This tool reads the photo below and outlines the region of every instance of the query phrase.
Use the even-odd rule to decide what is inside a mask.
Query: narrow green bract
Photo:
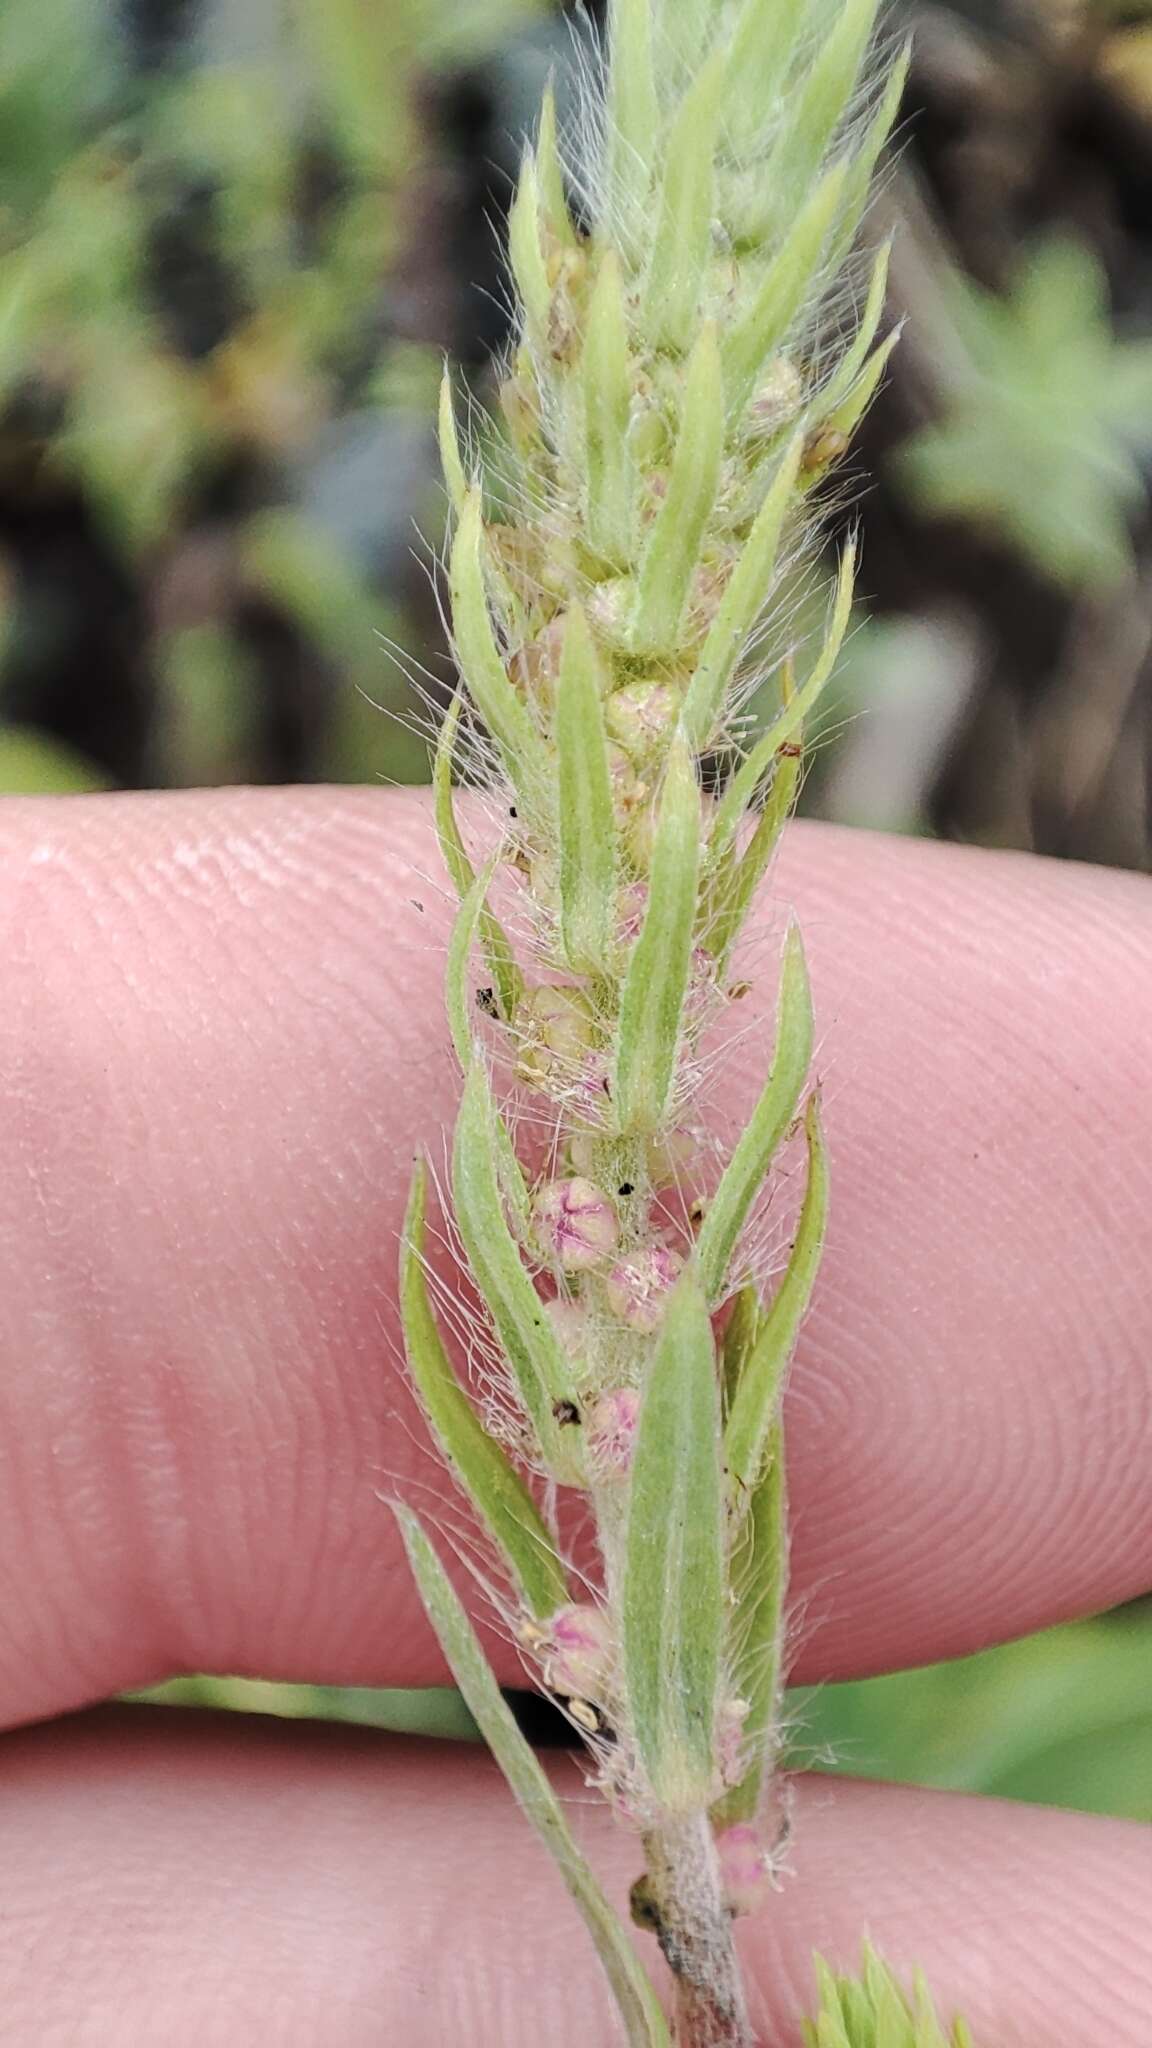
[[[813,1021],[810,991],[800,933],[793,925],[785,945],[777,1013],[776,1041],[771,1072],[746,1128],[731,1157],[704,1220],[696,1246],[705,1296],[715,1304],[725,1298],[729,1265],[740,1233],[771,1161],[796,1112],[812,1052]]]
[[[450,580],[454,632],[471,693],[496,741],[511,780],[526,798],[548,784],[548,762],[536,727],[513,688],[493,632],[481,563],[483,531],[479,488],[472,489],[461,512],[452,551]]]
[[[784,453],[720,603],[685,698],[680,725],[690,744],[701,750],[708,746],[717,730],[732,677],[760,613],[774,571],[784,525],[791,508],[803,449],[802,437],[796,435]]]
[[[453,749],[459,726],[461,700],[457,695],[447,713],[439,737],[433,773],[435,819],[440,850],[461,901],[461,919],[465,904],[476,886],[477,878],[466,851],[455,813],[451,782]],[[499,852],[485,869],[485,885],[478,893],[476,927],[497,992],[501,1016],[511,1022],[519,1003],[523,982],[510,942],[486,901],[487,885],[499,856]],[[462,1035],[457,1022],[453,1020],[452,999],[449,995],[449,1010],[457,1052],[465,1066],[471,1057],[461,1047],[470,1044],[470,1034]]]
[[[746,403],[758,374],[795,319],[811,289],[825,243],[832,230],[843,195],[846,170],[843,161],[830,168],[800,214],[779,253],[771,263],[744,318],[730,331],[724,343],[723,364],[729,407],[738,412]]]
[[[457,1480],[474,1503],[499,1550],[529,1611],[542,1619],[556,1611],[568,1597],[566,1575],[550,1533],[524,1481],[504,1451],[484,1427],[454,1374],[443,1345],[430,1301],[424,1263],[427,1170],[421,1162],[414,1174],[402,1245],[400,1296],[405,1342],[413,1378],[436,1436]]]
[[[555,1793],[501,1694],[476,1635],[417,1517],[403,1506],[394,1507],[408,1558],[427,1612],[463,1698],[513,1790],[525,1816],[550,1852],[585,1922],[616,1999],[629,2048],[671,2048],[671,2036],[649,1982],[637,1960],[630,1941],[576,1843]]]
[[[662,1119],[674,1078],[691,958],[696,901],[699,852],[700,798],[691,758],[681,742],[672,751],[661,795],[644,922],[630,959],[623,987],[613,1096],[618,1129],[623,1133],[653,1133]]]
[[[629,1713],[651,1788],[670,1812],[683,1812],[708,1801],[715,1774],[713,1747],[721,1658],[724,1582],[719,1445],[720,1409],[715,1344],[703,1292],[696,1274],[689,1268],[672,1297],[644,1386],[630,1492],[622,1599],[623,1667]]]
[[[784,1375],[813,1289],[823,1243],[828,1204],[828,1175],[817,1101],[813,1096],[804,1122],[808,1146],[808,1179],[796,1235],[787,1268],[765,1317],[734,1397],[724,1436],[725,1462],[734,1484],[748,1493],[755,1487],[763,1464],[765,1446],[782,1397]]]
[[[726,69],[724,52],[716,51],[680,107],[670,133],[664,174],[659,194],[657,226],[645,282],[642,315],[647,332],[659,346],[682,352],[691,342],[710,253],[714,210],[713,159]]]
[[[541,1444],[568,1475],[572,1464],[553,1413],[554,1405],[576,1399],[570,1370],[505,1218],[499,1171],[498,1117],[482,1067],[474,1061],[467,1077],[457,1125],[453,1167],[453,1193],[457,1220],[470,1265],[494,1321],[527,1410],[539,1434]]]
[[[641,564],[636,607],[631,630],[631,645],[639,652],[669,653],[675,648],[703,537],[715,500],[723,448],[723,378],[716,330],[708,325],[699,338],[687,368],[679,432],[665,492]]]
[[[618,882],[617,831],[601,699],[602,681],[597,655],[582,608],[574,604],[567,617],[557,696],[556,735],[559,807],[561,916],[566,958],[574,972],[603,972],[616,930]]]
[[[602,561],[623,568],[630,562],[634,529],[634,471],[628,437],[632,406],[632,390],[627,319],[619,256],[611,249],[604,257],[590,302],[582,362],[582,396],[585,419],[585,493],[589,544]]]

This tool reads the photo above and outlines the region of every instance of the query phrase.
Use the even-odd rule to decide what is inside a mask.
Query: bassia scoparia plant
[[[693,1109],[698,1080],[739,986],[734,965],[742,932],[797,791],[805,720],[831,673],[853,601],[853,551],[842,558],[822,643],[799,683],[789,654],[787,597],[810,558],[814,495],[876,389],[892,339],[879,340],[887,251],[860,256],[857,229],[901,93],[903,55],[876,38],[876,0],[620,0],[610,9],[604,72],[583,78],[577,133],[562,137],[547,100],[509,220],[517,332],[482,466],[444,387],[440,434],[451,507],[450,612],[462,686],[440,738],[435,778],[440,847],[461,901],[446,969],[449,1021],[465,1079],[452,1149],[450,1217],[479,1299],[470,1348],[483,1399],[472,1400],[448,1360],[426,1255],[427,1170],[416,1172],[401,1260],[409,1366],[433,1432],[489,1542],[503,1613],[536,1673],[586,1737],[591,1775],[638,1843],[632,1917],[653,1931],[673,1976],[671,2023],[573,1838],[548,1781],[515,1727],[429,1538],[408,1508],[397,1510],[422,1595],[463,1694],[586,1918],[631,2043],[750,2044],[754,2038],[733,1941],[734,1917],[758,1907],[773,1881],[787,1542],[781,1389],[818,1266],[829,1195],[803,945],[791,929],[779,964],[775,1038],[749,1124],[717,1168]],[[824,1975],[819,2048],[943,2043],[926,2000],[914,2011],[877,1963],[855,1988]],[[806,1157],[806,1182],[784,1271],[760,1272],[755,1209],[780,1147],[793,1136]],[[452,793],[457,762],[490,790],[488,843],[468,848]],[[573,1493],[596,1531],[595,1570],[568,1554],[561,1505]],[[754,737],[747,707],[769,685],[777,699],[766,730]]]

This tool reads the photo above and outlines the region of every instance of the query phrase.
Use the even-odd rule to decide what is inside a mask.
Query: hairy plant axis
[[[803,945],[790,930],[780,960],[775,1042],[747,1128],[719,1164],[701,1128],[699,1081],[742,989],[732,962],[799,784],[804,721],[831,674],[852,606],[853,554],[842,560],[823,645],[794,660],[787,601],[813,560],[814,495],[875,391],[893,338],[880,338],[887,251],[861,252],[859,226],[901,92],[905,54],[877,46],[874,0],[615,0],[602,68],[583,77],[576,126],[562,137],[548,96],[509,220],[517,331],[480,461],[446,381],[439,420],[452,523],[448,585],[461,691],[441,735],[435,778],[439,838],[461,904],[448,963],[448,1010],[465,1078],[451,1166],[454,1224],[487,1315],[475,1347],[489,1396],[480,1410],[453,1376],[426,1279],[424,1168],[418,1172],[403,1245],[403,1303],[412,1374],[436,1437],[495,1555],[523,1653],[588,1742],[589,1771],[644,1854],[633,1915],[656,1934],[674,1980],[672,2020],[637,1983],[630,1953],[498,1700],[468,1626],[415,1519],[403,1510],[408,1551],[452,1667],[527,1812],[559,1861],[600,1953],[630,2043],[752,2044],[732,1925],[777,1882],[769,1784],[777,1755],[787,1557],[782,1390],[824,1242],[828,1176],[816,1089],[807,1081],[814,1027]],[[790,1253],[766,1271],[757,1205],[784,1146],[807,1167]],[[596,1571],[575,1571],[557,1513],[565,1490],[577,1491],[597,1535]],[[452,796],[455,766],[487,787],[488,841],[471,851]],[[829,1975],[818,2041],[867,2048],[888,2034],[860,2032]],[[760,738],[749,715],[774,689],[777,703]]]

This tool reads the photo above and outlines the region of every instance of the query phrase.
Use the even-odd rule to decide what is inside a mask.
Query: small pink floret
[[[625,1474],[631,1466],[641,1396],[635,1388],[618,1388],[600,1395],[591,1406],[587,1418],[587,1439],[594,1462],[606,1471],[616,1474]]]
[[[545,1665],[545,1681],[555,1691],[572,1696],[595,1699],[603,1695],[613,1662],[613,1642],[610,1622],[604,1610],[589,1603],[579,1603],[559,1610],[547,1625],[552,1648]]]
[[[607,1278],[605,1291],[611,1311],[640,1334],[651,1334],[658,1327],[663,1315],[666,1295],[674,1284],[682,1268],[683,1260],[674,1251],[660,1244],[653,1244],[639,1250],[613,1267]]]
[[[612,1202],[590,1181],[580,1176],[550,1182],[538,1193],[534,1206],[534,1220],[539,1241],[565,1272],[582,1272],[596,1267],[615,1247],[618,1240],[618,1222]]]

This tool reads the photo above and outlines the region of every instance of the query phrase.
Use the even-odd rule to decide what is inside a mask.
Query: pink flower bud
[[[631,1388],[617,1388],[600,1395],[591,1405],[586,1416],[588,1446],[594,1464],[612,1476],[620,1476],[627,1472],[631,1463],[640,1404],[640,1392]]]
[[[677,1253],[662,1245],[652,1244],[637,1251],[614,1266],[608,1276],[605,1290],[608,1303],[614,1314],[640,1334],[651,1334],[658,1327],[663,1315],[665,1297],[675,1282],[684,1263]]]
[[[738,1822],[725,1829],[717,1838],[716,1845],[725,1904],[733,1915],[748,1914],[757,1910],[772,1887],[772,1868],[770,1859],[762,1844],[758,1830],[752,1822]]]
[[[544,1250],[568,1273],[582,1272],[596,1267],[615,1247],[618,1240],[618,1222],[612,1202],[590,1181],[581,1177],[549,1182],[537,1193],[533,1211],[536,1234]]]
[[[609,1682],[613,1662],[614,1648],[610,1622],[604,1610],[589,1603],[579,1603],[559,1610],[546,1625],[551,1648],[544,1665],[545,1682],[552,1690],[566,1695],[592,1699],[603,1698]]]

